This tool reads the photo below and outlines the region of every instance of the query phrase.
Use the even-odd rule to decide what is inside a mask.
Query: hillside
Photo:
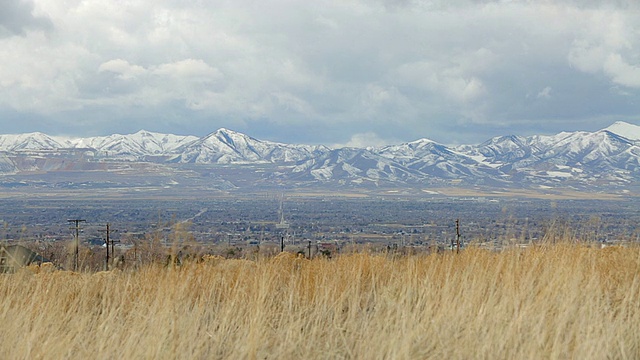
[[[428,139],[420,139],[406,143],[378,148],[347,148],[333,149],[320,145],[286,144],[256,139],[248,135],[222,128],[202,138],[140,131],[135,134],[73,139],[64,139],[37,133],[0,136],[0,182],[11,183],[24,180],[21,176],[46,173],[55,182],[55,175],[67,171],[93,171],[96,182],[100,182],[100,176],[123,174],[146,175],[160,180],[148,185],[180,184],[187,186],[195,181],[205,185],[210,176],[229,186],[239,188],[270,186],[299,187],[332,186],[355,188],[375,188],[398,187],[416,189],[443,186],[540,189],[560,187],[567,189],[612,192],[636,191],[640,183],[640,126],[617,121],[607,128],[593,132],[576,131],[549,135],[518,136],[514,135],[498,136],[476,145],[447,146]],[[122,186],[128,181],[120,177]]]
[[[9,359],[69,357],[107,359],[161,358],[166,359],[324,359],[328,358],[387,359],[529,359],[538,358],[611,359],[640,357],[640,316],[638,274],[640,254],[637,248],[597,248],[569,244],[548,245],[498,253],[470,248],[462,252],[398,257],[382,254],[350,254],[331,259],[308,260],[289,254],[251,260],[208,258],[204,262],[176,268],[150,265],[134,270],[88,273],[55,272],[24,273],[0,276],[0,306],[3,310],[0,351]]]

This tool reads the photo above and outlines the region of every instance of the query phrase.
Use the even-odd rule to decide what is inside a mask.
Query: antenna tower
[[[280,201],[278,214],[279,212],[279,223],[276,224],[276,229],[282,229],[284,230],[289,229],[290,226],[288,222],[285,221],[284,217],[283,204],[284,198],[284,194],[282,194]]]

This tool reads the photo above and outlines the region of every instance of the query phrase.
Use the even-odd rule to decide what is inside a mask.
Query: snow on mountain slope
[[[640,140],[640,126],[627,123],[625,122],[619,121],[604,129],[610,132],[626,138],[632,140],[636,141]]]
[[[182,136],[167,134],[161,134],[142,130],[134,134],[125,135],[115,134],[103,137],[96,137],[76,139],[69,142],[70,147],[79,148],[92,148],[98,150],[100,156],[117,157],[127,157],[133,159],[144,156],[151,155],[168,155],[181,146],[199,140],[194,136]]]
[[[0,173],[11,173],[16,172],[17,168],[13,161],[6,156],[4,155],[0,155]]]
[[[510,135],[508,136],[502,136],[493,138],[477,146],[464,145],[456,147],[456,150],[473,158],[479,162],[495,168],[510,163],[528,158],[532,155],[532,148],[529,143],[529,139],[518,136]]]
[[[431,155],[436,151],[441,153],[446,151],[446,146],[437,143],[428,139],[420,139],[418,140],[398,145],[392,145],[377,149],[374,151],[382,156],[406,163]]]
[[[592,133],[586,132],[563,132],[555,135],[547,136],[536,135],[528,137],[510,136],[497,137],[476,146],[461,146],[456,149],[471,156],[482,156],[486,162],[511,164],[516,163],[524,163],[529,164],[554,158],[558,159],[562,158],[564,162],[579,162],[584,160],[588,161],[620,152],[628,147],[633,146],[633,142],[605,130]]]
[[[360,182],[366,180],[374,182],[382,181],[395,182],[418,182],[422,177],[420,173],[407,168],[395,161],[366,149],[350,148],[334,149],[322,156],[312,158],[302,162],[295,166],[292,171],[296,179],[302,179],[324,181],[348,180],[352,182]]]
[[[230,130],[222,128],[205,137],[176,149],[176,152],[180,153],[180,163],[218,163],[222,164],[239,163],[263,163],[292,162],[299,161],[328,152],[328,148],[321,146],[297,145],[280,143],[258,140],[247,135]]]
[[[13,151],[36,150],[53,150],[64,146],[51,137],[45,134],[37,132],[32,133],[0,135],[0,151]]]
[[[635,177],[640,171],[640,148],[632,141],[604,129],[596,132],[563,132],[555,135],[547,136],[538,135],[527,137],[506,136],[494,138],[482,144],[475,146],[463,146],[456,149],[471,156],[476,156],[482,162],[494,165],[509,178],[521,182],[525,179],[534,180],[538,182],[546,180],[555,181],[559,179],[587,182],[605,178],[620,180],[628,180]]]
[[[456,179],[474,177],[499,176],[497,172],[490,164],[483,162],[484,157],[480,157],[460,151],[432,141],[427,139],[422,139],[416,141],[398,145],[387,146],[378,150],[377,153],[387,158],[398,162],[408,168],[427,176],[433,176],[448,179]]]
[[[619,136],[606,130],[602,130],[594,133],[583,132],[563,133],[556,137],[556,141],[547,148],[540,152],[540,159],[561,159],[571,165],[578,163],[584,164],[596,161],[605,161],[609,158],[620,153],[633,146],[633,142],[625,138]]]

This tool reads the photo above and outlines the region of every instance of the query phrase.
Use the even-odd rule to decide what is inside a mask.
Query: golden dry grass
[[[309,261],[286,254],[258,261],[211,259],[205,262],[176,268],[148,266],[136,271],[87,273],[25,270],[17,274],[0,276],[0,354],[7,359],[72,358],[127,359],[294,359],[311,358],[334,359],[536,359],[547,358],[600,359],[640,359],[640,248],[595,248],[563,244],[496,253],[470,248],[457,255],[453,253],[398,257],[358,254]]]

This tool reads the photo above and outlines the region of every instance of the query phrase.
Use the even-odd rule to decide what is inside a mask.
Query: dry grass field
[[[461,252],[399,257],[368,254],[354,254],[310,261],[287,254],[255,261],[212,258],[202,263],[173,268],[151,265],[135,270],[89,273],[23,270],[12,275],[0,275],[0,353],[3,359],[75,358],[120,359],[549,359],[640,359],[640,248],[601,248],[564,244],[494,252],[470,248]]]

